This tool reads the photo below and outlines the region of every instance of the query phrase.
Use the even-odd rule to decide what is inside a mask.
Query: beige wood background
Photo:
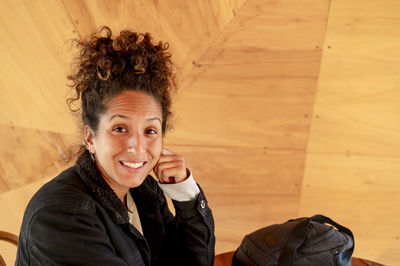
[[[312,125],[309,138],[299,211],[299,216],[306,216],[316,212],[326,213],[352,229],[356,238],[356,255],[361,256],[392,265],[400,265],[400,178],[400,67],[400,54],[398,49],[400,42],[400,1],[357,1],[333,0],[331,4],[322,60]]]
[[[52,1],[4,0],[0,2],[0,55],[2,59],[0,66],[0,141],[0,229],[18,234],[24,208],[32,195],[41,185],[67,166],[63,159],[70,148],[80,144],[80,133],[65,104],[68,93],[66,77],[73,52],[69,39],[87,36],[101,25],[109,25],[116,33],[125,28],[152,33],[155,38],[170,42],[180,82],[180,92],[175,101],[175,129],[168,134],[165,141],[170,148],[184,155],[196,178],[206,192],[216,220],[217,253],[236,249],[245,234],[272,223],[280,223],[295,217],[323,213],[352,229],[356,238],[355,255],[390,265],[400,264],[400,209],[399,152],[400,119],[399,44],[400,2],[395,0],[331,0],[234,0],[156,1],[56,0]],[[1,244],[0,253],[10,262],[15,259],[15,248]]]

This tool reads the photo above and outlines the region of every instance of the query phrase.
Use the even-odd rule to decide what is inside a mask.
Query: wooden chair
[[[0,231],[0,240],[8,242],[15,245],[16,246],[18,246],[18,236],[14,235],[14,234],[3,231]],[[6,264],[2,256],[0,254],[0,266],[6,266]]]
[[[224,266],[231,265],[232,259],[234,252],[234,251],[230,252],[227,252],[219,254],[215,256],[214,265],[215,266]]]
[[[216,255],[215,257],[214,266],[231,266],[232,259],[234,252],[232,251],[233,252],[228,252]],[[352,266],[383,266],[383,264],[378,263],[374,262],[364,259],[352,257]]]

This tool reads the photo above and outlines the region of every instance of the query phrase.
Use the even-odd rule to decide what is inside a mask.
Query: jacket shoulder
[[[87,187],[86,187],[75,170],[75,167],[70,167],[62,172],[57,176],[41,187],[34,195],[28,204],[24,216],[24,221],[29,220],[38,212],[49,207],[59,205],[69,205],[76,208],[76,207],[85,209],[89,211],[94,209],[94,199],[89,195]]]

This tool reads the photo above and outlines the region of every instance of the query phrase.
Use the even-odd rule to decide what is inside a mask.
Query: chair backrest
[[[235,251],[229,251],[231,252],[222,253],[215,256],[214,265],[215,266],[223,266],[232,265],[232,259],[234,252]]]
[[[0,240],[5,241],[12,244],[16,246],[18,246],[18,236],[14,234],[8,232],[2,231],[0,231]],[[0,266],[6,266],[6,264],[2,256],[0,254]]]
[[[14,234],[8,232],[2,231],[0,231],[0,240],[2,240],[10,243],[16,245],[14,246],[18,246],[18,236]]]

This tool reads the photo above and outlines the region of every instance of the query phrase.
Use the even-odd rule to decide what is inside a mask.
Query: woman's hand
[[[187,171],[183,157],[167,149],[163,148],[159,160],[155,166],[153,170],[158,179],[160,183],[178,183],[183,181],[188,178]]]

